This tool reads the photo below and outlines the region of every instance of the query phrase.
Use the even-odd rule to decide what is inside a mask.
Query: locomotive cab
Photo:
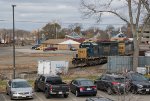
[[[77,57],[75,58],[73,58],[72,63],[73,64],[77,66],[86,66],[97,65],[102,63],[106,63],[107,61],[106,57],[100,57],[99,54],[99,49],[98,44],[94,42],[88,42],[90,41],[81,43],[79,47],[80,47],[78,50]]]
[[[79,49],[84,49],[85,48],[87,52],[86,51],[87,57],[97,57],[98,55],[98,44],[94,42],[83,42],[85,43],[81,43],[79,47],[81,48]]]

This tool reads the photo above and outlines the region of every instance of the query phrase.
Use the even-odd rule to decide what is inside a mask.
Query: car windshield
[[[98,44],[93,42],[92,45],[93,45],[97,46]]]
[[[55,78],[52,77],[51,78],[47,78],[46,82],[52,84],[62,84],[62,82],[61,78],[57,77],[53,77]]]
[[[115,78],[115,82],[116,81],[121,83],[125,81],[125,79],[123,78]]]
[[[133,82],[134,81],[147,81],[147,80],[143,75],[139,74],[131,74]]]
[[[19,81],[17,82],[12,82],[12,88],[26,88],[31,86],[25,81]]]
[[[82,80],[81,82],[80,80],[80,85],[83,86],[93,86],[94,84],[92,81],[88,80]]]

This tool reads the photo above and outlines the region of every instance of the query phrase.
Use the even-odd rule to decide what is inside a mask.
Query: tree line
[[[83,30],[83,25],[81,23],[77,23],[71,24],[66,28],[64,28],[58,23],[49,22],[51,23],[47,23],[43,28],[31,31],[19,30],[15,30],[15,36],[16,44],[20,44],[18,45],[25,43],[30,40],[33,40],[29,42],[32,42],[34,44],[37,39],[44,41],[50,39],[61,39],[65,38],[65,35],[68,35],[72,33],[73,32],[77,32],[75,33],[79,34],[83,33],[82,34],[84,38],[93,38],[96,34],[100,33],[101,35],[97,38],[106,40],[110,38],[110,34],[114,35],[119,33],[121,27],[121,30],[127,37],[133,38],[132,37],[131,27],[128,25],[122,25],[124,26],[120,27],[116,28],[116,27],[112,25],[108,25],[105,29],[101,29],[98,27],[92,27],[92,26],[88,28]],[[0,29],[0,42],[2,42],[2,39],[6,44],[8,43],[12,43],[12,29]]]

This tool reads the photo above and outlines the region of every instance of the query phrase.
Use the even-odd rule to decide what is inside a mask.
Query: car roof
[[[91,79],[83,78],[78,78],[74,80],[81,81],[85,80],[89,80]]]
[[[57,75],[46,74],[43,74],[39,76],[50,77],[61,77]]]
[[[123,78],[125,77],[119,74],[115,74],[113,73],[111,74],[106,74],[104,75],[110,76],[116,78]]]
[[[48,48],[58,48],[53,46],[47,46],[49,47],[45,47]]]
[[[140,74],[140,73],[132,71],[130,71],[127,73],[134,74]]]
[[[10,81],[15,82],[27,81],[28,80],[22,79],[13,79]]]
[[[138,75],[144,75],[142,74],[137,72],[131,71],[126,74],[128,74],[133,75],[131,74]]]

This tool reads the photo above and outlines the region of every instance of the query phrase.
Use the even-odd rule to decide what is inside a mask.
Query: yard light
[[[14,14],[14,7],[17,5],[12,5],[13,11],[13,77],[15,80],[15,69],[16,71],[15,64],[15,27]]]

